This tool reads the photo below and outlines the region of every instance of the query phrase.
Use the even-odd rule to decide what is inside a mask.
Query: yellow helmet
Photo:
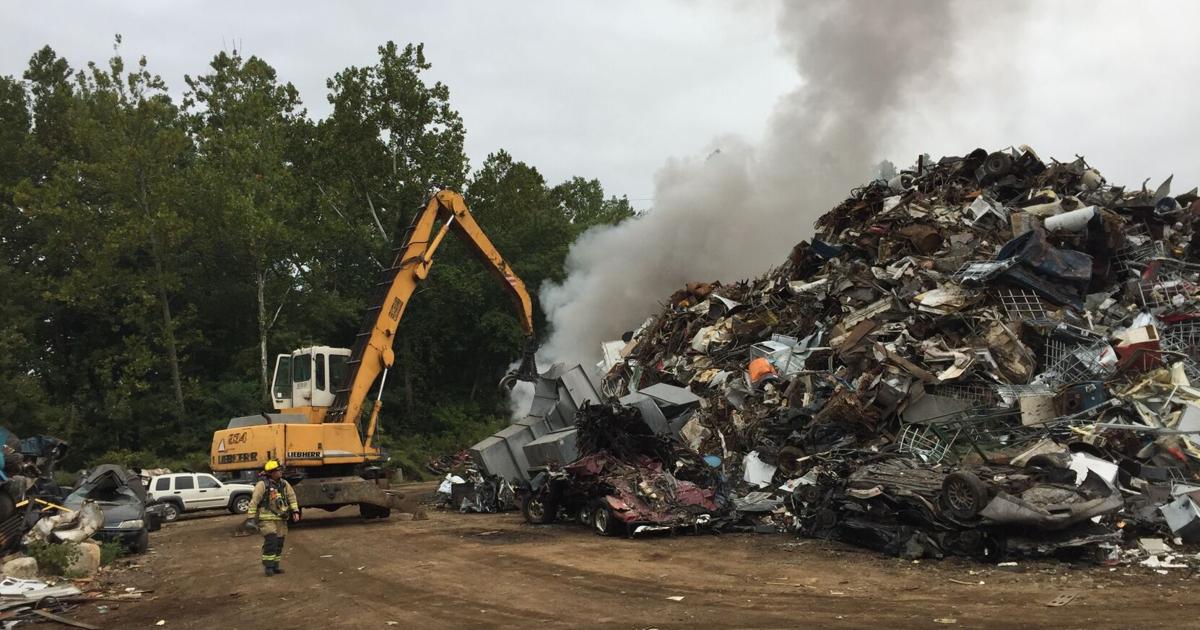
[[[279,462],[273,459],[266,461],[264,467],[264,471],[269,472],[279,468],[280,466]]]

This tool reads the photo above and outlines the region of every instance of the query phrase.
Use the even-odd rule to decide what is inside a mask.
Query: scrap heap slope
[[[1156,189],[1127,190],[1110,184],[1083,159],[1044,162],[1032,149],[1022,148],[928,160],[889,179],[866,183],[816,222],[815,237],[797,244],[781,265],[756,279],[733,283],[693,283],[676,292],[603,364],[602,395],[618,399],[660,383],[689,389],[703,400],[701,406],[673,436],[698,454],[720,456],[727,505],[744,507],[754,523],[862,544],[905,556],[976,555],[1085,549],[1118,556],[1123,535],[1144,532],[1195,538],[1200,521],[1196,480],[1200,459],[1200,256],[1197,192],[1171,196],[1169,179]]]

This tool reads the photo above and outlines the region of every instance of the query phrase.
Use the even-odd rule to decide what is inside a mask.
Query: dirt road
[[[135,561],[141,566],[112,571],[107,579],[121,585],[155,589],[153,601],[128,602],[102,616],[93,604],[76,609],[70,616],[109,628],[152,628],[161,619],[165,628],[245,629],[282,628],[436,628],[553,626],[631,628],[737,627],[926,628],[1192,628],[1200,616],[1199,577],[1177,569],[1164,576],[1143,568],[1071,568],[1064,564],[1023,562],[1014,568],[997,568],[959,561],[911,563],[832,543],[799,540],[783,535],[706,535],[632,540],[603,538],[571,525],[527,526],[517,514],[469,515],[431,510],[429,521],[363,522],[352,508],[335,513],[315,513],[287,537],[283,576],[263,578],[257,561],[259,538],[229,535],[241,518],[230,516],[191,518],[169,525],[152,537],[152,553]],[[1047,607],[1045,603],[1068,591],[1079,596],[1065,607]]]

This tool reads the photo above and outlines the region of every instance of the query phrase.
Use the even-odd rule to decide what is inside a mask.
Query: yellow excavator
[[[285,465],[288,479],[293,483],[301,508],[316,507],[331,510],[357,503],[364,518],[386,518],[392,509],[417,512],[401,493],[391,491],[380,466],[386,458],[374,441],[387,373],[395,361],[393,347],[399,324],[418,285],[428,277],[435,253],[449,231],[460,237],[501,283],[514,301],[526,340],[520,367],[507,375],[501,385],[536,379],[531,299],[524,285],[478,225],[460,194],[445,188],[433,194],[408,227],[391,267],[385,270],[378,297],[371,303],[352,349],[323,346],[305,347],[277,357],[272,386],[274,412],[232,419],[226,429],[215,431],[211,449],[211,467],[217,472],[249,476],[271,458]],[[364,411],[374,391],[369,413]]]

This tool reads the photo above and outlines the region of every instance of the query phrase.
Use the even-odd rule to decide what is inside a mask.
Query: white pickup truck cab
[[[167,522],[173,522],[184,512],[215,509],[225,509],[235,514],[242,514],[248,511],[253,488],[251,484],[223,483],[210,474],[202,473],[174,473],[155,476],[150,481],[148,487],[148,495],[153,503],[162,504],[163,520]]]

